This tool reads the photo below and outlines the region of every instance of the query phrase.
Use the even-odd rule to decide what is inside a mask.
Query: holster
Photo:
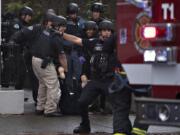
[[[41,66],[42,69],[45,69],[50,62],[51,64],[52,59],[49,57],[47,57],[43,59]]]

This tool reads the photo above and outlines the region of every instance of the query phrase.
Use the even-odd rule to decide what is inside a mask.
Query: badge
[[[33,30],[33,26],[29,26],[28,29],[32,31]]]
[[[19,24],[15,24],[14,27],[16,29],[20,29],[20,28]]]

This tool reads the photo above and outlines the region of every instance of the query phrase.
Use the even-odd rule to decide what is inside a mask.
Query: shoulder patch
[[[33,26],[29,26],[28,29],[32,31],[33,30]]]
[[[20,29],[20,28],[19,24],[14,24],[13,28],[14,27],[16,29]]]

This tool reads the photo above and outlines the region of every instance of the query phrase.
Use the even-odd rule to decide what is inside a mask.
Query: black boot
[[[89,125],[86,125],[80,124],[80,126],[76,127],[73,131],[73,133],[90,133],[90,129],[91,130]]]

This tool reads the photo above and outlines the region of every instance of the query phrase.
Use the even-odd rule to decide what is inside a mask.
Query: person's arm
[[[82,38],[80,38],[76,36],[70,34],[64,33],[63,34],[63,38],[68,41],[73,42],[73,43],[78,45],[83,46],[82,42]]]
[[[11,36],[10,41],[15,41],[13,42],[19,43],[26,42],[31,40],[35,34],[34,30],[35,32],[35,30],[34,26],[30,26],[26,28],[25,26],[23,29],[22,29],[16,32]]]
[[[65,54],[59,54],[58,58],[61,65],[64,69],[65,73],[66,72],[68,71],[67,64],[67,59]]]

